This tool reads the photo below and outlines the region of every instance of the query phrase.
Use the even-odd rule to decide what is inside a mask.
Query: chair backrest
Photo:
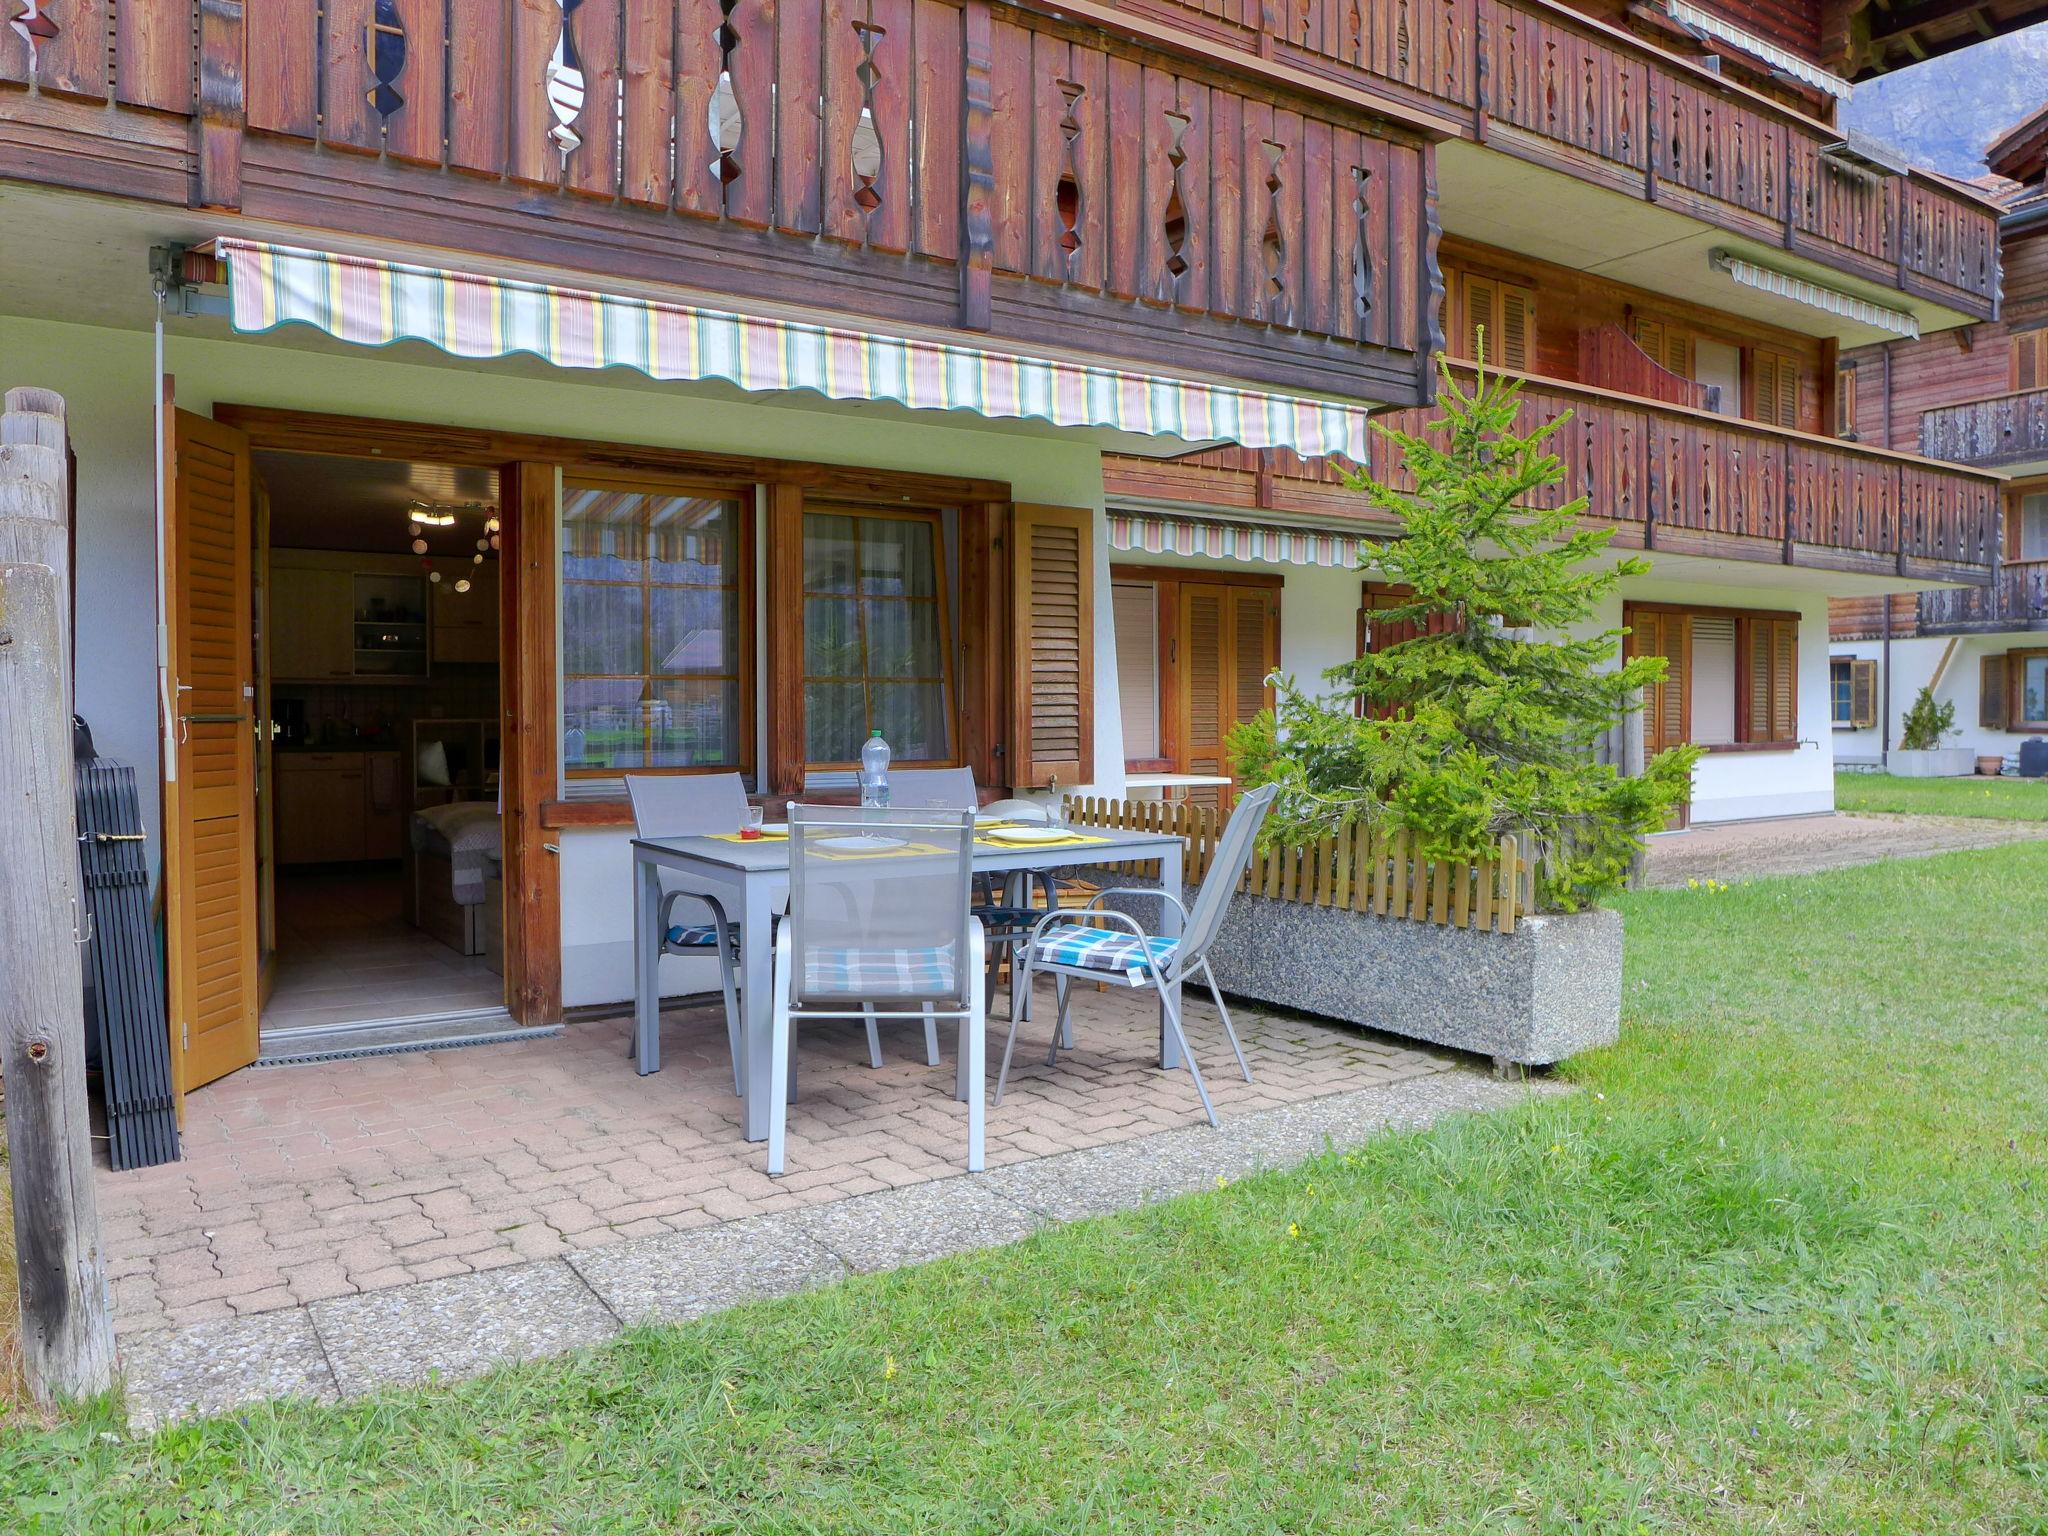
[[[626,776],[625,783],[634,818],[637,838],[662,839],[740,831],[748,806],[742,775],[733,773]]]
[[[892,806],[907,809],[977,810],[978,792],[972,768],[959,767],[944,769],[919,769],[891,770],[889,776]]]
[[[973,812],[902,807],[884,810],[792,805],[788,809],[790,829],[790,935],[793,954],[792,1001],[799,1006],[828,1009],[860,1002],[933,1003],[958,1009],[983,980],[968,964],[973,835]]]
[[[1229,904],[1253,855],[1257,835],[1278,793],[1278,785],[1265,785],[1241,795],[1218,841],[1216,852],[1190,910],[1177,956],[1183,965],[1194,963],[1216,939]]]

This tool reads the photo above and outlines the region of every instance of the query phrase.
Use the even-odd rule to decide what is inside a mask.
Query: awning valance
[[[1736,283],[1907,338],[1918,338],[1921,332],[1917,317],[1906,311],[1895,309],[1745,260],[1722,250],[1711,253],[1710,263],[1724,272]]]
[[[1112,509],[1108,517],[1110,546],[1113,550],[1149,554],[1167,554],[1355,570],[1359,563],[1360,537],[1349,533],[1220,521]]]
[[[1037,418],[1062,426],[1290,449],[1305,456],[1364,455],[1367,407],[1076,362],[606,293],[222,237],[213,246],[227,267],[233,326],[250,334],[302,322],[345,341],[375,346],[416,339],[466,359],[529,353],[567,369],[627,367],[659,380],[721,380],[748,391],[812,390],[834,399],[889,400],[914,409],[967,410],[988,418]]]

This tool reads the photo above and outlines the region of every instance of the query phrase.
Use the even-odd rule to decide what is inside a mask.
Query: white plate
[[[816,846],[839,851],[858,852],[878,852],[905,847],[905,839],[868,835],[852,835],[819,839]]]
[[[1010,815],[978,813],[974,819],[974,823],[977,828],[986,828],[1002,826],[1006,826],[1019,821],[1018,817]]]
[[[1022,845],[1035,845],[1055,843],[1069,840],[1074,834],[1066,829],[1049,827],[1012,827],[992,830],[986,835],[993,840]]]

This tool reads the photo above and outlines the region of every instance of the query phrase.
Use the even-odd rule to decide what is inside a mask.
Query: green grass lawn
[[[1839,811],[1899,813],[2012,820],[2048,820],[2048,780],[1965,778],[1912,779],[1872,773],[1839,772],[1836,776],[1836,803]]]
[[[265,1409],[124,1444],[104,1410],[0,1444],[0,1503],[26,1531],[446,1532],[1233,1531],[2011,1533],[2048,1531],[2048,1034],[2040,1000],[2039,935],[2048,929],[2048,847],[2030,844],[1806,877],[1630,896],[1626,1041],[1572,1069],[1585,1093],[1474,1119],[998,1251],[627,1338],[598,1354],[333,1409]]]

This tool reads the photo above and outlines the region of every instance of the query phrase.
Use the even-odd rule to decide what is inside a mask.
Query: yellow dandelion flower
[[[1227,1188],[1230,1181],[1223,1175],[1219,1174],[1215,1176],[1215,1187],[1219,1190]]]
[[[882,1374],[885,1381],[893,1380],[899,1371],[892,1354],[885,1354],[885,1361]]]
[[[1301,1230],[1297,1222],[1290,1222],[1289,1226],[1287,1230],[1287,1234],[1290,1239],[1295,1239],[1301,1237]]]

